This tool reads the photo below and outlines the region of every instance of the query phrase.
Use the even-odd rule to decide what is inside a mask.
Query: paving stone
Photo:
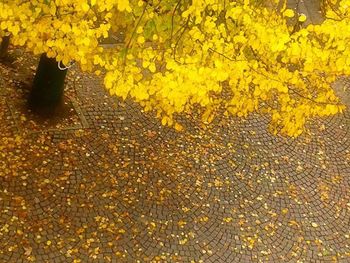
[[[41,134],[32,134],[30,138],[33,145],[38,143],[48,148],[45,153],[39,152],[31,153],[34,157],[19,169],[21,176],[0,176],[0,262],[28,262],[33,255],[35,262],[72,262],[75,258],[85,262],[197,262],[302,262],[330,262],[335,259],[341,262],[349,262],[350,242],[350,122],[349,113],[313,121],[309,128],[312,135],[304,135],[294,140],[272,135],[267,131],[268,116],[251,115],[247,120],[225,119],[221,124],[203,129],[189,118],[183,120],[191,124],[182,134],[160,125],[153,115],[143,113],[138,105],[130,101],[123,102],[109,96],[102,86],[101,81],[75,71],[81,75],[75,98],[86,121],[86,127],[79,131],[56,130]],[[3,110],[4,134],[15,134],[16,130],[10,111],[0,96],[0,106]]]

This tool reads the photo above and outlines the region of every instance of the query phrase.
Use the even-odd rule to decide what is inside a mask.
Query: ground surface
[[[0,141],[0,262],[170,262],[350,262],[350,120],[348,112],[328,119],[312,121],[309,132],[295,140],[272,136],[267,130],[268,118],[253,115],[246,121],[231,119],[217,120],[212,126],[203,128],[189,117],[183,120],[187,128],[182,134],[161,126],[153,116],[142,113],[137,105],[130,102],[119,102],[104,91],[99,81],[73,69],[68,77],[66,97],[68,111],[56,120],[48,122],[36,119],[25,110],[23,98],[36,62],[21,55],[20,65],[26,65],[27,72],[18,71],[18,66],[1,66],[0,100],[1,130]],[[337,89],[348,104],[345,85],[338,85]]]
[[[137,105],[130,102],[119,102],[104,91],[100,82],[73,69],[68,76],[65,112],[49,122],[38,119],[27,111],[24,104],[27,87],[36,61],[17,53],[20,58],[12,67],[0,65],[0,262],[244,262],[350,262],[350,112],[327,119],[313,121],[309,126],[309,131],[295,140],[272,136],[267,130],[268,118],[260,116],[251,116],[248,120],[222,119],[205,128],[188,118],[183,119],[186,129],[182,134],[161,126],[153,116],[142,113]],[[334,86],[346,105],[350,105],[349,92],[344,82]]]

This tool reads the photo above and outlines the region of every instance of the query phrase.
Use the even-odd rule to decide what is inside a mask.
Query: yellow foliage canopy
[[[13,44],[23,46],[36,54],[45,53],[66,64],[73,60],[77,61],[84,70],[93,70],[101,67],[106,71],[105,86],[112,93],[124,98],[130,96],[147,110],[156,110],[164,125],[170,125],[181,131],[182,126],[173,119],[179,113],[189,113],[196,108],[201,108],[203,122],[210,122],[218,112],[243,117],[254,111],[271,114],[271,131],[295,137],[303,132],[306,121],[312,117],[332,115],[342,111],[345,107],[340,104],[331,87],[337,77],[350,74],[350,51],[349,47],[350,31],[349,0],[337,1],[327,14],[330,18],[325,20],[321,25],[310,25],[297,30],[286,22],[290,17],[297,17],[297,23],[303,23],[307,17],[283,6],[276,8],[280,1],[239,0],[235,1],[200,0],[187,1],[171,0],[164,1],[156,0],[65,0],[5,1],[0,2],[0,27],[3,34],[12,34]],[[124,32],[125,42],[111,51],[99,47],[100,40],[108,36],[110,30]]]

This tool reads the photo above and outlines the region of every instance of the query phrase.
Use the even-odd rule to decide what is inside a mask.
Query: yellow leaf
[[[163,124],[161,125],[166,125],[168,121],[168,119],[165,115],[165,117],[163,117],[161,123]]]
[[[183,130],[183,126],[177,123],[176,122],[174,127],[176,129],[174,130],[181,131]]]
[[[304,14],[302,14],[300,15],[298,20],[300,21],[298,22],[305,22],[307,18]]]
[[[299,227],[298,221],[297,223],[295,220],[291,220],[290,222],[289,220],[289,225],[291,226],[295,226]]]
[[[179,244],[182,245],[186,244],[188,240],[186,237],[185,239],[181,240],[179,240]]]
[[[233,218],[231,217],[225,217],[227,218],[223,218],[223,221],[227,223],[232,222]]]
[[[288,209],[287,208],[283,208],[285,209],[282,209],[282,214],[287,214],[288,213]]]
[[[150,64],[148,68],[149,68],[149,69],[152,73],[156,72],[156,67],[154,62],[153,62],[151,63]]]
[[[256,241],[254,238],[249,237],[247,238],[248,242],[248,247],[251,249],[253,249],[254,245]]]
[[[311,223],[312,227],[316,227],[314,228],[318,227],[318,224],[314,222]]]
[[[90,7],[87,3],[83,3],[82,5],[82,9],[85,13],[86,12],[90,9]]]
[[[141,44],[143,44],[145,42],[145,38],[143,36],[139,36],[137,39],[137,42]]]
[[[178,222],[178,226],[182,228],[188,223],[182,220],[181,220],[179,221]]]
[[[12,34],[15,36],[19,33],[20,29],[18,25],[16,25],[12,27]]]
[[[28,257],[29,256],[30,256],[32,252],[32,248],[30,247],[24,247],[25,252],[24,255]]]
[[[118,8],[120,11],[124,11],[131,12],[131,9],[130,4],[128,0],[119,0],[118,3]]]
[[[293,10],[291,9],[286,9],[283,14],[284,16],[290,18],[294,17],[295,14]]]
[[[143,31],[143,27],[139,26],[136,31],[136,33],[141,34]]]

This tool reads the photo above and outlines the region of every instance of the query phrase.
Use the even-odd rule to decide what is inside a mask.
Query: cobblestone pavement
[[[105,93],[100,82],[73,70],[70,74],[67,93],[75,101],[74,110],[60,121],[59,125],[49,124],[42,129],[29,117],[15,111],[19,95],[22,91],[16,80],[18,74],[14,68],[6,72],[1,68],[0,111],[1,119],[0,174],[0,262],[271,262],[350,262],[350,116],[348,112],[326,119],[313,121],[309,126],[309,131],[295,140],[273,136],[267,131],[268,117],[252,116],[248,120],[225,119],[217,120],[210,127],[203,127],[189,117],[183,119],[186,129],[180,133],[162,126],[152,115],[143,113],[137,105],[129,101],[119,102]]]

